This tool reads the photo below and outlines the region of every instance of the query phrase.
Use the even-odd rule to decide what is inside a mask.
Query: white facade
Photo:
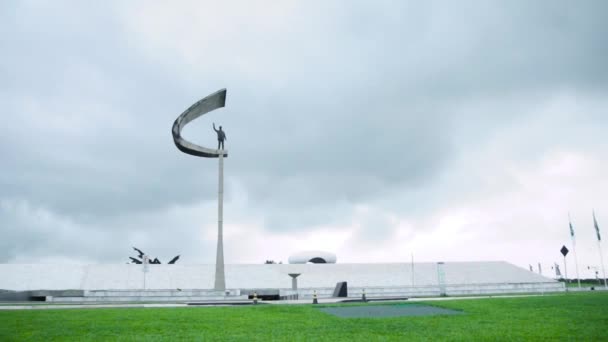
[[[0,289],[11,290],[60,290],[71,289],[94,290],[130,289],[137,290],[146,289],[213,289],[214,283],[215,265],[210,264],[202,265],[149,265],[149,271],[144,274],[142,265],[129,264],[61,265],[57,264],[0,264]],[[299,273],[298,282],[298,289],[315,288],[333,288],[337,282],[347,281],[349,287],[384,287],[439,286],[438,263],[415,263],[412,271],[412,265],[408,263],[383,263],[379,264],[239,264],[225,265],[226,289],[245,289],[260,288],[291,289],[291,279],[288,273]],[[504,284],[525,284],[558,283],[553,280],[505,262],[448,262],[443,264],[443,281],[446,286]]]

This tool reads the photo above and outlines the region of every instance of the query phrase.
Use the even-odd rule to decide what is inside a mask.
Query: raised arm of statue
[[[213,123],[213,128],[215,132],[219,132],[218,131],[215,126],[215,123]]]

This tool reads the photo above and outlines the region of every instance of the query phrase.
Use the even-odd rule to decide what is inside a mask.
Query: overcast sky
[[[0,3],[0,126],[0,263],[126,263],[134,245],[164,262],[180,253],[182,263],[214,263],[217,231],[217,160],[183,155],[173,144],[170,129],[175,118],[197,100],[224,87],[228,89],[226,107],[196,120],[183,131],[186,138],[205,147],[217,145],[212,121],[225,127],[229,157],[225,162],[225,262],[262,264],[267,259],[286,262],[292,252],[314,249],[336,253],[339,262],[409,262],[413,253],[415,261],[464,261],[505,260],[523,267],[541,262],[545,269],[562,260],[559,250],[564,243],[570,248],[568,211],[575,227],[580,269],[600,265],[591,213],[594,208],[604,236],[608,240],[608,20],[608,2],[601,1],[283,1],[5,1]]]

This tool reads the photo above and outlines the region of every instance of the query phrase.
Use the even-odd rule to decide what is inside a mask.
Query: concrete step
[[[523,284],[513,283],[491,284],[468,284],[448,285],[444,287],[446,295],[464,295],[487,294],[529,293],[556,292],[564,291],[564,284],[555,282],[548,283],[531,283]],[[434,297],[441,294],[439,285],[430,285],[432,286],[398,287],[348,287],[348,298],[360,298],[364,289],[367,297]],[[318,298],[330,298],[333,294],[333,288],[320,288],[312,289],[311,288],[298,290],[299,299],[307,299],[312,298],[315,291]]]
[[[189,296],[98,296],[88,297],[47,297],[47,301],[60,303],[91,302],[186,302],[209,301],[239,301],[248,300],[247,296]]]
[[[85,291],[84,296],[89,297],[110,297],[115,296],[119,297],[124,296],[158,297],[172,296],[181,297],[187,296],[210,297],[222,297],[226,296],[226,293],[222,291],[206,290],[133,290],[96,290],[94,291]],[[229,296],[240,295],[240,290],[233,290],[229,292]]]

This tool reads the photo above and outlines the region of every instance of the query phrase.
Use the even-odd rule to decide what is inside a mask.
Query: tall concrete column
[[[225,289],[224,255],[223,254],[223,153],[219,153],[219,175],[218,198],[218,231],[217,250],[216,261],[215,284],[214,289],[218,291],[224,291]]]

